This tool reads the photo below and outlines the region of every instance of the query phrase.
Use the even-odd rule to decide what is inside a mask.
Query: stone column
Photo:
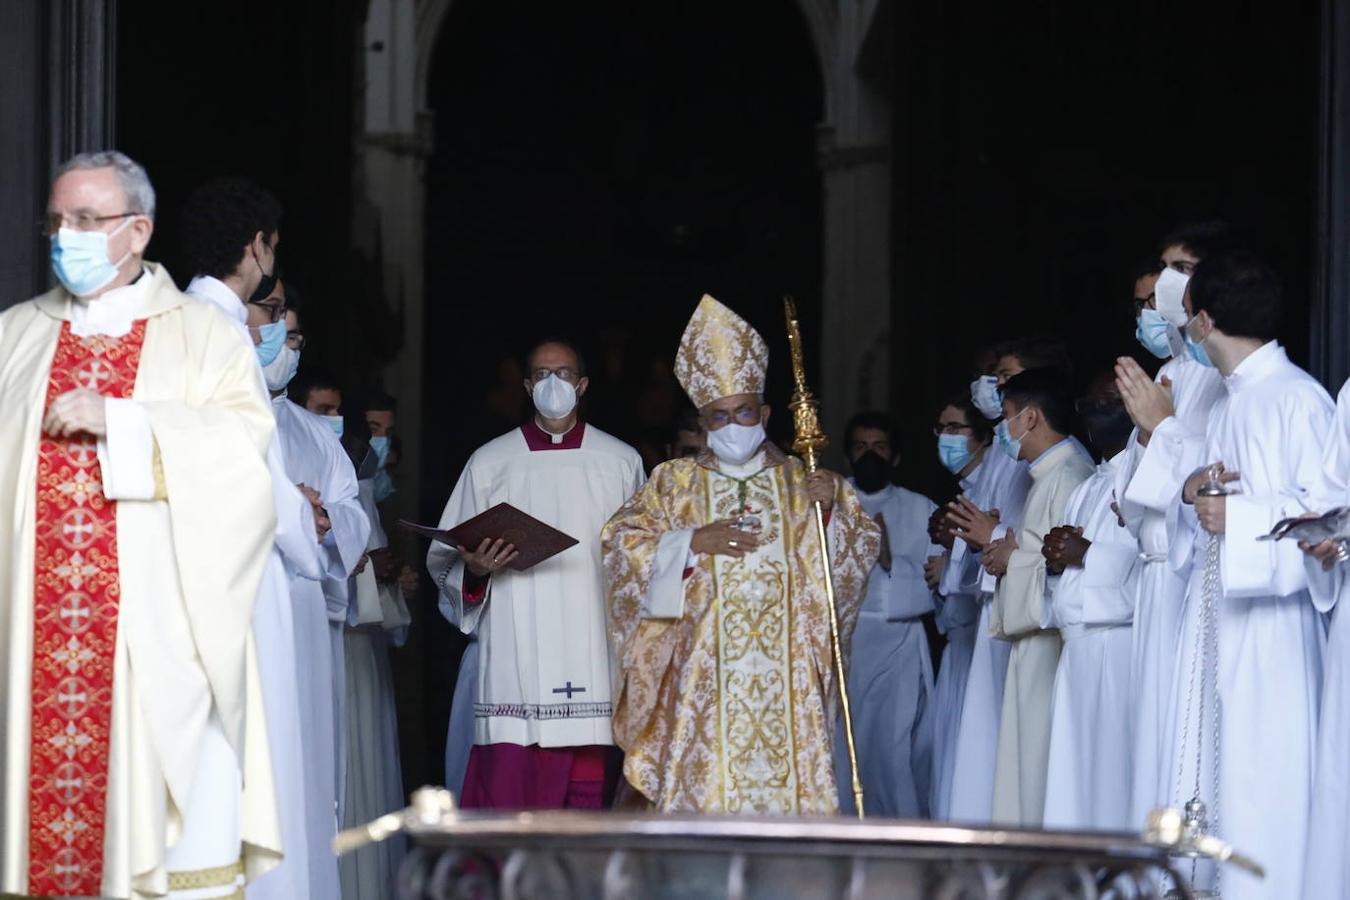
[[[0,81],[0,134],[7,136],[0,144],[0,308],[2,309],[47,289],[50,283],[46,243],[39,236],[34,225],[44,209],[51,173],[60,162],[77,152],[111,147],[114,131],[115,45],[116,0],[3,0],[0,4],[0,55],[5,61],[6,78]]]
[[[416,3],[412,0],[371,0],[362,32],[364,91],[361,98],[362,126],[356,146],[354,245],[369,259],[379,261],[385,294],[402,323],[402,343],[397,355],[384,372],[384,387],[397,398],[404,414],[398,419],[404,454],[400,464],[400,489],[393,502],[398,516],[418,517],[417,499],[420,495],[424,321],[423,274],[424,168],[431,146],[430,116],[416,111],[417,78]]]
[[[879,2],[840,3],[835,55],[826,63],[834,68],[826,83],[833,93],[828,102],[828,121],[820,128],[818,148],[823,175],[823,270],[821,358],[821,389],[824,425],[836,443],[848,416],[861,408],[889,409],[891,296],[890,265],[891,156],[889,148],[891,124],[889,99],[863,75],[859,64],[865,49],[876,45],[876,31],[886,27],[878,15]],[[840,465],[837,445],[830,464]]]

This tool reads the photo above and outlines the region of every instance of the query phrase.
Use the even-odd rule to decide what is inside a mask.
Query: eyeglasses
[[[578,382],[580,377],[578,372],[570,367],[560,367],[555,369],[551,369],[546,367],[540,367],[532,370],[531,376],[533,383],[538,383],[546,379],[551,375],[555,375],[562,380],[574,384]]]
[[[1142,299],[1137,297],[1133,299],[1133,308],[1135,317],[1138,318],[1145,308],[1156,308],[1156,297],[1155,293],[1151,293]]]
[[[761,418],[760,406],[742,406],[730,413],[718,409],[700,416],[707,430],[717,430],[734,421],[738,424],[746,426],[752,426],[759,423]]]
[[[944,434],[959,434],[965,432],[973,432],[972,427],[962,422],[939,422],[933,427],[932,431],[935,436],[940,436]]]
[[[50,238],[56,235],[67,221],[71,223],[74,230],[85,232],[98,230],[103,222],[141,215],[143,214],[135,211],[128,211],[117,214],[100,216],[89,213],[84,213],[69,215],[63,213],[51,212],[37,222],[36,225],[41,236]]]
[[[280,302],[249,301],[250,305],[257,307],[265,311],[269,317],[269,322],[274,323],[278,322],[284,317],[286,309],[284,303]]]
[[[287,336],[287,344],[290,348],[301,352],[306,346],[306,339],[304,334],[299,331],[288,331]]]

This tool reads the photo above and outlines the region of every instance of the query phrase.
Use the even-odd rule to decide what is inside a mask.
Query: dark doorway
[[[779,407],[787,401],[789,378],[782,314],[783,293],[797,294],[808,330],[818,321],[821,272],[820,179],[815,159],[815,129],[823,115],[821,77],[805,23],[792,0],[686,0],[657,4],[606,0],[577,4],[498,0],[458,0],[452,8],[435,55],[427,99],[435,114],[435,151],[427,166],[425,514],[434,520],[473,448],[523,421],[530,410],[516,362],[528,341],[558,333],[577,339],[589,360],[592,383],[586,414],[593,423],[642,448],[654,462],[684,396],[669,372],[680,334],[702,293],[710,293],[739,311],[766,335],[775,355],[769,394]],[[429,727],[443,741],[448,687]],[[450,647],[457,638],[439,622],[428,640]],[[454,660],[446,659],[436,677],[449,679]]]

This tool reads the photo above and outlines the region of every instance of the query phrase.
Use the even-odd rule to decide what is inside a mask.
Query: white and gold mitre
[[[763,394],[768,361],[767,343],[745,320],[710,296],[705,294],[683,334],[676,357],[674,371],[676,378],[695,406],[700,409],[721,398],[742,394]]]

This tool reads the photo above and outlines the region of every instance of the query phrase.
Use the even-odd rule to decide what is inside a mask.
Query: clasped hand
[[[973,549],[977,551],[985,549],[993,540],[993,533],[1000,521],[1000,512],[996,510],[982,511],[964,495],[960,495],[947,505],[947,521],[952,527],[952,532],[965,541]]]
[[[67,438],[77,434],[87,434],[97,437],[105,437],[107,432],[106,421],[106,399],[95,391],[84,388],[78,388],[60,395],[51,402],[42,426],[43,433],[52,437]]]
[[[992,575],[1000,577],[1006,574],[1012,552],[1017,548],[1017,542],[1014,533],[1009,531],[1005,537],[992,542],[986,546],[982,554],[981,560],[985,569]]]
[[[714,522],[693,530],[690,547],[693,552],[714,555],[723,555],[740,558],[753,551],[759,546],[758,536],[750,532],[737,528],[735,519],[728,519]]]
[[[1153,431],[1166,419],[1174,414],[1171,380],[1164,376],[1160,383],[1153,381],[1139,364],[1131,357],[1120,357],[1115,367],[1116,385],[1127,413],[1138,428],[1140,442],[1146,446]]]
[[[1052,574],[1060,574],[1069,568],[1082,566],[1091,542],[1084,539],[1082,527],[1059,526],[1052,529],[1046,536],[1042,546],[1042,554],[1046,561],[1046,570]]]

